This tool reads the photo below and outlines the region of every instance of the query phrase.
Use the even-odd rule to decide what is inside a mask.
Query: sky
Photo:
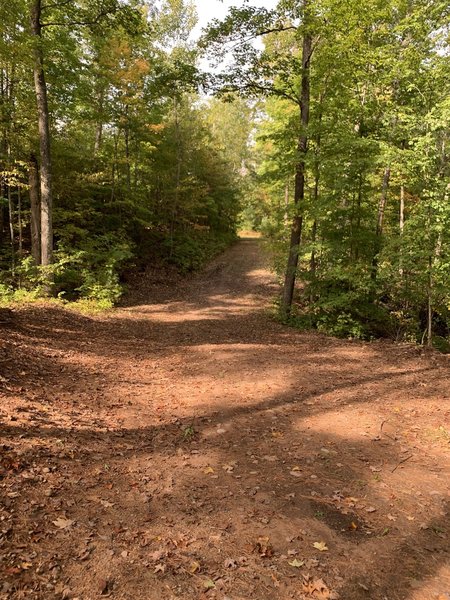
[[[195,0],[199,19],[199,22],[196,28],[195,34],[198,35],[203,27],[207,25],[209,21],[215,18],[223,18],[227,13],[230,6],[243,6],[244,4],[243,0],[223,0],[223,3],[219,0]],[[277,3],[277,0],[252,0],[248,3],[252,6],[264,7],[269,8],[274,8]]]

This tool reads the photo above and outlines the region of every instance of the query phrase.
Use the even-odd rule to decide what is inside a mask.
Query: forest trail
[[[202,599],[450,600],[449,531],[450,379],[448,358],[403,345],[346,341],[294,331],[272,321],[268,314],[275,288],[258,240],[246,239],[233,246],[200,274],[173,287],[142,281],[126,306],[106,316],[86,317],[52,306],[18,309],[11,324],[2,325],[0,433],[0,599],[94,599],[105,597],[128,600]]]

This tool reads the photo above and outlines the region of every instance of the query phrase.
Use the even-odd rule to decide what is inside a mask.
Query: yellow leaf
[[[189,570],[191,574],[194,574],[200,570],[201,566],[197,561],[192,561],[190,565],[190,566]]]
[[[313,544],[314,548],[315,548],[321,552],[329,551],[328,550],[328,548],[325,542],[316,542]]]
[[[304,561],[300,561],[296,559],[293,559],[295,560],[289,562],[288,564],[293,567],[298,568],[302,567],[304,565]]]
[[[210,467],[207,467],[204,471],[205,474],[212,474],[214,473],[214,469],[213,468],[209,466]]]

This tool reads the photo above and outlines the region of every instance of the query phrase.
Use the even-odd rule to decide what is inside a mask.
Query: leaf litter
[[[141,287],[145,300],[106,316],[80,317],[53,306],[18,308],[18,323],[1,342],[0,352],[14,358],[5,366],[7,383],[0,408],[0,551],[2,555],[1,600],[104,597],[145,597],[151,589],[159,600],[180,596],[187,600],[258,597],[264,600],[286,600],[299,594],[314,600],[335,600],[342,588],[344,600],[360,600],[365,590],[384,589],[386,597],[398,597],[409,586],[411,568],[430,598],[444,598],[448,591],[445,572],[434,575],[434,564],[444,564],[448,554],[449,523],[446,513],[447,446],[432,444],[424,432],[448,422],[450,389],[447,364],[433,355],[418,355],[415,349],[385,343],[367,344],[296,332],[270,320],[265,312],[273,297],[273,277],[264,269],[258,243],[244,241],[227,251],[224,268],[170,284]],[[435,384],[426,388],[418,386],[424,369]],[[179,435],[184,424],[192,424],[196,435]]]

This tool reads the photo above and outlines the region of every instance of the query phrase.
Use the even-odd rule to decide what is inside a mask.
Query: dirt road
[[[84,317],[51,305],[17,310],[13,322],[1,329],[0,486],[0,599],[94,599],[105,597],[130,600],[204,599],[450,600],[449,532],[450,380],[448,359],[407,346],[335,340],[318,334],[296,332],[271,321],[268,311],[276,289],[257,240],[243,240],[213,262],[203,274],[174,286],[141,284],[126,307],[102,317]]]

